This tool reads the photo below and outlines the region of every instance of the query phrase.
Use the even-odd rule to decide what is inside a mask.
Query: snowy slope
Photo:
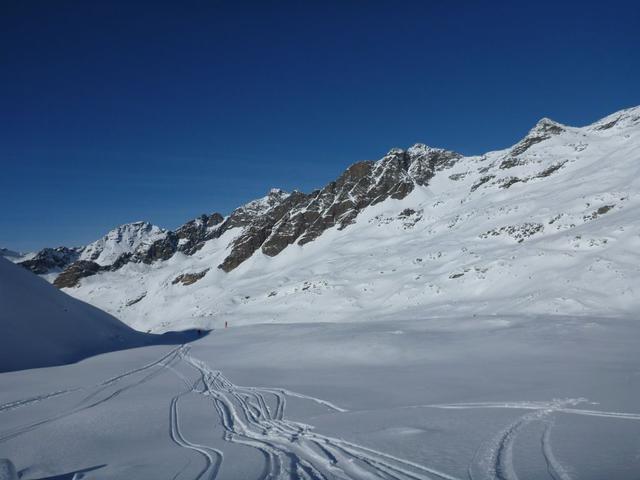
[[[543,118],[516,146],[479,156],[461,157],[401,199],[390,198],[361,210],[353,223],[343,228],[330,228],[313,241],[302,246],[293,243],[273,258],[258,251],[228,274],[216,267],[225,260],[234,241],[252,227],[232,227],[219,237],[208,240],[190,256],[179,252],[165,261],[126,264],[122,268],[81,279],[79,286],[65,290],[70,294],[100,307],[137,328],[160,330],[192,326],[217,327],[228,321],[235,323],[287,322],[366,319],[397,313],[427,312],[431,315],[537,313],[619,316],[631,314],[640,309],[640,220],[637,214],[640,202],[640,107],[616,113],[584,128],[568,127]],[[408,149],[424,151],[427,147],[419,145]],[[194,281],[183,284],[180,274]],[[399,153],[394,149],[382,162]]]
[[[0,372],[68,363],[95,354],[142,344],[145,336],[132,330],[113,317],[89,305],[72,298],[59,291],[44,280],[0,257],[0,323],[3,333],[0,337]]]

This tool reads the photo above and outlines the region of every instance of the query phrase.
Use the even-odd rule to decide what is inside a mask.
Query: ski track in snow
[[[466,403],[431,405],[424,405],[424,407],[443,409],[484,409],[488,408],[530,410],[534,411],[518,418],[491,440],[478,449],[468,469],[469,480],[518,480],[513,461],[513,446],[519,432],[529,424],[535,421],[545,421],[546,427],[540,440],[543,454],[551,480],[572,480],[571,476],[556,458],[553,452],[550,433],[553,422],[547,418],[556,413],[560,413],[629,420],[640,420],[640,414],[577,409],[572,407],[589,401],[584,398],[555,400],[549,402],[502,402]]]
[[[179,405],[181,398],[192,393],[210,399],[224,432],[223,440],[258,450],[266,459],[260,480],[308,480],[357,479],[418,480],[436,479],[460,480],[453,476],[429,467],[344,440],[316,433],[311,426],[285,419],[286,398],[291,397],[311,401],[339,413],[348,411],[326,400],[281,388],[243,386],[235,385],[219,371],[211,369],[206,363],[191,356],[189,346],[182,345],[168,352],[155,361],[112,377],[86,389],[90,391],[74,408],[45,419],[0,433],[1,443],[109,401],[122,393],[145,383],[164,372],[173,372],[187,387],[171,399],[169,407],[169,436],[176,445],[199,454],[204,460],[204,465],[193,479],[216,479],[223,467],[223,452],[215,447],[190,442],[182,429]],[[514,442],[521,431],[533,422],[542,421],[547,425],[539,441],[551,480],[571,480],[572,476],[555,457],[551,444],[552,414],[560,413],[639,421],[640,414],[579,409],[575,406],[588,401],[583,398],[536,402],[493,402],[423,405],[422,407],[442,409],[482,409],[487,408],[533,410],[518,418],[478,449],[468,468],[469,480],[518,480],[513,459]],[[37,404],[45,400],[85,389],[71,388],[1,404],[0,413]],[[197,371],[198,378],[194,382],[176,368],[180,362]],[[143,376],[121,386],[120,383],[139,373]],[[190,462],[173,477],[178,480],[189,466]]]
[[[441,409],[481,409],[485,408],[494,409],[542,410],[552,409],[554,413],[561,413],[590,416],[631,420],[640,420],[640,414],[636,413],[613,412],[581,409],[563,407],[557,405],[562,402],[570,402],[566,404],[574,406],[580,403],[588,402],[588,400],[583,398],[578,399],[556,400],[549,402],[518,402],[496,403],[489,402],[483,403],[466,403],[444,404],[420,405],[420,407],[436,408]]]
[[[107,387],[127,377],[149,369],[163,362],[170,357],[174,356],[184,349],[183,345],[172,350],[155,361],[138,368],[131,370],[110,378],[99,383],[99,384],[93,388],[98,388],[90,396],[85,398],[85,401],[96,395],[105,389],[100,387]],[[83,387],[76,387],[43,394],[23,399],[11,401],[0,405],[0,413],[31,405],[53,398],[83,390]]]
[[[80,390],[77,388],[73,388],[64,390],[56,391],[41,395],[39,395],[20,400],[17,400],[0,405],[0,412],[4,412],[31,405],[52,398],[60,396]]]
[[[214,479],[216,478],[223,459],[223,454],[220,450],[190,442],[184,436],[180,428],[178,408],[178,402],[181,397],[188,392],[184,392],[172,398],[170,410],[170,435],[172,440],[178,445],[187,449],[193,450],[201,454],[205,459],[205,468],[194,478],[198,480],[205,478]],[[180,478],[178,473],[174,478]]]
[[[572,478],[569,474],[556,458],[551,447],[551,439],[550,435],[553,425],[553,421],[548,421],[541,439],[542,452],[546,462],[548,471],[553,480],[572,480]]]
[[[180,346],[153,362],[104,381],[94,386],[92,392],[80,401],[78,405],[69,410],[41,420],[19,427],[0,432],[0,444],[24,434],[75,414],[98,406],[118,396],[124,392],[147,382],[164,372],[166,367],[180,359],[182,353],[185,349],[184,345]],[[104,396],[99,396],[110,387],[135,374],[146,372],[142,378],[111,391]],[[40,399],[52,398],[59,392],[53,392],[39,396]],[[23,406],[40,402],[36,400],[28,402],[29,399],[21,401]],[[66,393],[82,390],[82,388],[68,390]],[[157,366],[162,368],[153,369]]]

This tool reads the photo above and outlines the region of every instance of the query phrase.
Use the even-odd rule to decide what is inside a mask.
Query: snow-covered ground
[[[423,318],[347,323],[266,324],[217,330],[193,344],[174,347],[149,347],[106,354],[67,366],[0,374],[0,457],[10,458],[23,479],[74,478],[196,479],[254,479],[269,478],[322,479],[635,479],[640,468],[640,353],[640,324],[635,320],[541,316],[532,317],[496,317]]]

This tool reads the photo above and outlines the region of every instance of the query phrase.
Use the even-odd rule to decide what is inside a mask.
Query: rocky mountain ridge
[[[231,243],[229,255],[217,266],[225,272],[231,271],[260,249],[265,255],[275,256],[292,243],[303,245],[312,241],[326,230],[335,226],[342,230],[351,224],[362,210],[390,198],[403,199],[417,186],[426,186],[436,172],[453,165],[463,155],[450,151],[418,144],[406,150],[395,148],[379,161],[363,161],[352,165],[337,179],[320,189],[307,194],[300,192],[287,193],[279,189],[272,189],[267,196],[250,202],[236,209],[226,218],[219,213],[201,216],[186,223],[174,231],[168,231],[146,222],[136,222],[120,226],[109,232],[102,238],[84,247],[67,247],[47,248],[37,252],[31,259],[18,263],[39,275],[60,271],[53,283],[60,288],[74,287],[81,278],[105,271],[115,271],[130,262],[150,263],[169,259],[178,251],[190,256],[200,249],[206,241],[219,237],[230,229],[243,228],[243,233]]]

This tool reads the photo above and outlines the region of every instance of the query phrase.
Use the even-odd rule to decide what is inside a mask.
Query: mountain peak
[[[114,263],[120,255],[133,252],[142,246],[149,245],[167,235],[165,230],[148,222],[142,221],[136,221],[130,223],[124,224],[117,227],[108,232],[104,237],[86,246],[81,253],[80,260],[87,260],[95,262],[101,265],[110,265]]]
[[[271,188],[269,191],[268,195],[271,196],[279,196],[288,195],[288,192],[287,192],[282,189],[278,188]]]
[[[562,124],[551,119],[547,117],[542,117],[530,131],[528,136],[555,135],[561,133],[566,130],[566,127]]]
[[[445,153],[450,154],[457,156],[462,156],[455,152],[441,148],[437,147],[430,146],[423,143],[415,143],[415,144],[405,149],[397,147],[391,148],[387,153],[383,159],[390,156],[394,156],[406,154],[413,158],[414,157],[436,154],[441,154]]]
[[[434,152],[444,152],[444,149],[430,146],[423,143],[416,143],[407,149],[407,152],[412,153],[419,153],[426,154]]]
[[[530,147],[534,145],[566,131],[566,126],[546,117],[542,117],[536,124],[527,134],[525,137],[512,147],[510,155],[515,157],[527,151]]]
[[[392,156],[402,154],[406,151],[405,150],[401,148],[397,147],[394,147],[390,149],[385,156]]]
[[[288,197],[291,194],[279,188],[271,188],[265,197],[258,198],[253,200],[236,209],[235,213],[240,210],[249,211],[256,213],[262,213],[280,203]]]

